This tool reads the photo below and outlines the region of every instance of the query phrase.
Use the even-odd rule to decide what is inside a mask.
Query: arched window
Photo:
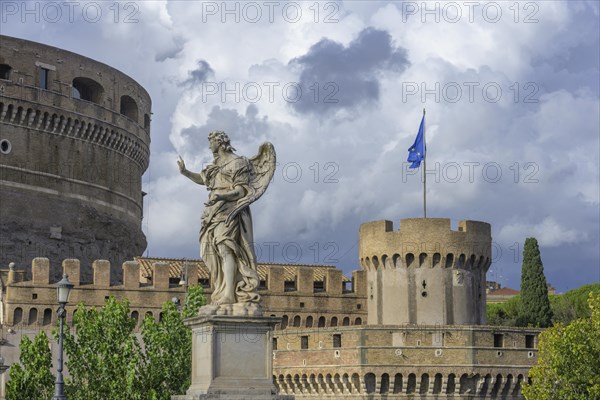
[[[408,376],[407,389],[407,394],[414,393],[416,389],[416,375],[413,373],[412,373]]]
[[[50,325],[52,320],[52,309],[47,308],[44,310],[43,319],[43,325]]]
[[[338,324],[338,318],[334,316],[334,317],[331,318],[330,326],[332,327],[336,327]]]
[[[402,374],[398,373],[395,376],[394,380],[394,384],[393,393],[402,393]]]
[[[120,113],[133,120],[136,122],[138,121],[138,108],[137,104],[134,99],[127,95],[123,95],[125,96],[121,96],[120,103]]]
[[[297,315],[294,318],[293,322],[293,326],[296,327],[300,327],[301,321],[301,317]]]
[[[312,316],[308,316],[306,319],[305,325],[307,328],[311,328],[313,325],[313,318]]]
[[[442,374],[439,373],[435,375],[434,379],[433,394],[440,394],[441,392],[443,382],[443,378]]]
[[[325,327],[325,317],[323,316],[321,316],[318,321],[318,327]]]
[[[359,317],[358,316],[355,320],[354,325],[362,325],[362,319]]]
[[[344,317],[342,322],[342,326],[349,326],[350,324],[350,318],[348,317]]]
[[[14,310],[13,324],[16,325],[22,322],[23,314],[23,312],[22,308],[18,307]]]
[[[282,316],[281,329],[286,329],[288,325],[288,321],[289,319],[287,315]]]
[[[104,91],[103,87],[97,82],[92,79],[83,77],[78,77],[72,80],[72,97],[75,98],[92,102],[99,104],[101,103]]]
[[[429,385],[429,375],[427,374],[423,374],[421,377],[420,388],[419,393],[422,394],[426,394],[428,393]]]
[[[37,323],[38,312],[37,308],[31,308],[29,312],[28,324],[31,325]]]
[[[448,377],[448,379],[446,389],[446,394],[451,394],[455,393],[456,382],[455,381],[455,376],[454,374],[450,374]]]
[[[375,393],[376,385],[376,378],[375,374],[371,373],[367,373],[364,378],[366,393],[370,394]]]
[[[380,393],[383,394],[387,394],[389,391],[390,384],[389,379],[389,375],[386,373],[384,373],[381,377],[380,389]]]
[[[139,312],[137,311],[133,311],[131,314],[131,318],[135,321],[135,325],[137,326],[139,319]]]
[[[0,79],[7,80],[11,79],[10,78],[10,73],[12,69],[13,68],[9,65],[7,64],[0,64]]]

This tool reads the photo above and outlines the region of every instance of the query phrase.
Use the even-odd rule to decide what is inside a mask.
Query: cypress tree
[[[517,325],[524,326],[547,327],[551,325],[552,313],[550,306],[546,279],[544,275],[541,257],[537,240],[534,238],[527,238],[524,245],[521,281],[521,310]]]

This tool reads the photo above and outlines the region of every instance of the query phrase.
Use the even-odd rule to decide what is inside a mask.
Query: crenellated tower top
[[[362,224],[360,228],[359,253],[361,267],[367,272],[368,288],[369,324],[485,324],[485,277],[491,262],[491,225],[485,222],[465,220],[458,223],[458,230],[452,230],[450,219],[442,218],[412,218],[400,220],[400,230],[394,231],[392,221],[382,220]]]

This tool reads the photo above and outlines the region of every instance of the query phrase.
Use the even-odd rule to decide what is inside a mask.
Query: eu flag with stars
[[[412,163],[409,168],[418,168],[425,155],[424,127],[425,121],[425,114],[423,116],[417,136],[413,145],[408,149],[409,155],[407,161]]]

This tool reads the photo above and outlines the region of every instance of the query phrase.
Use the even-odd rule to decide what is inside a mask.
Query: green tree
[[[147,400],[144,396],[144,384],[140,378],[142,352],[134,331],[136,322],[130,316],[128,301],[118,302],[111,296],[100,310],[93,308],[86,309],[82,303],[78,306],[73,319],[75,334],[68,332],[65,336],[65,349],[67,356],[67,365],[69,376],[66,383],[68,398],[74,400]]]
[[[143,374],[144,385],[148,390],[147,399],[168,400],[175,394],[184,394],[190,384],[191,378],[191,353],[192,341],[191,330],[184,325],[183,319],[197,314],[199,307],[206,303],[202,287],[198,285],[189,286],[185,304],[180,313],[175,304],[169,301],[163,304],[161,320],[157,323],[150,315],[143,320],[142,335],[145,351],[144,358],[145,362]]]
[[[552,312],[548,295],[548,290],[545,275],[544,277],[543,266],[537,240],[534,238],[527,238],[524,245],[520,295],[521,299],[521,311],[516,325],[525,326],[547,327],[551,325],[552,319]]]
[[[500,303],[493,303],[487,304],[487,321],[488,325],[505,326],[515,326],[521,307],[521,301],[520,296],[515,296],[504,302]]]
[[[51,372],[52,356],[50,351],[48,337],[44,331],[40,331],[32,341],[24,335],[20,343],[20,364],[13,364],[10,369],[10,379],[6,386],[6,396],[8,400],[12,400],[51,399],[53,395],[54,383],[55,378]]]
[[[539,345],[538,363],[528,372],[532,383],[524,385],[523,392],[527,400],[600,400],[600,394],[600,330],[600,293],[590,294],[589,301],[589,307],[591,311],[591,317],[578,319],[565,326],[560,322],[540,334]]]
[[[182,318],[189,318],[197,315],[199,308],[207,304],[207,300],[204,294],[203,288],[200,284],[189,286],[184,306],[182,310]]]

